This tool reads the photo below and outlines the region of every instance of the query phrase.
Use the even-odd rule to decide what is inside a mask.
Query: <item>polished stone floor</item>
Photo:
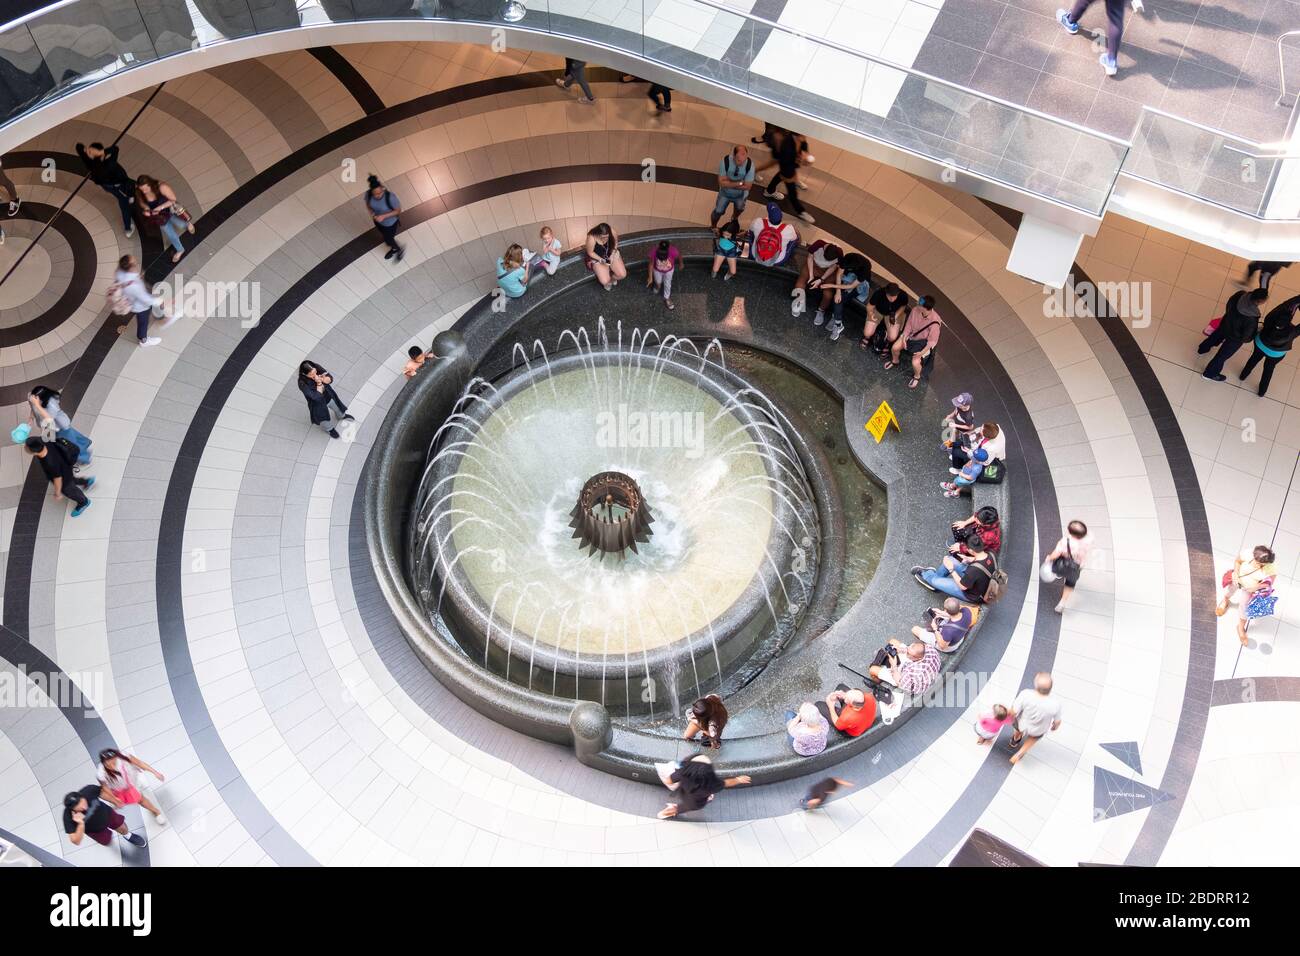
[[[1149,324],[1049,315],[1040,289],[1004,272],[1013,226],[971,197],[820,144],[808,202],[824,228],[802,228],[805,241],[851,229],[898,260],[900,281],[930,286],[961,310],[1032,416],[1057,510],[1034,515],[1039,530],[1083,517],[1098,536],[1098,558],[1064,616],[1051,614],[1056,594],[1026,574],[1027,602],[975,708],[1012,695],[1035,669],[1050,664],[1066,706],[1066,723],[1013,772],[957,719],[899,765],[885,760],[823,814],[801,815],[781,790],[731,791],[696,822],[656,822],[662,792],[584,769],[567,753],[498,728],[442,691],[407,650],[368,579],[354,523],[357,479],[414,341],[426,342],[489,292],[499,250],[549,221],[568,249],[598,220],[627,231],[704,223],[714,198],[707,175],[727,148],[756,131],[753,119],[681,96],[669,116],[652,114],[640,89],[599,77],[596,105],[584,108],[553,89],[558,59],[476,47],[340,47],[383,109],[308,53],[287,54],[183,78],[84,115],[5,158],[25,197],[22,216],[60,215],[29,261],[47,277],[0,289],[0,385],[6,430],[23,418],[23,397],[36,381],[63,386],[79,428],[96,439],[94,507],[73,521],[14,445],[0,447],[0,540],[5,570],[0,656],[5,673],[59,671],[78,677],[93,706],[0,708],[0,830],[76,865],[359,863],[940,863],[979,825],[1052,864],[1287,862],[1287,811],[1300,793],[1300,752],[1293,733],[1300,662],[1300,606],[1286,600],[1300,554],[1300,380],[1284,361],[1268,395],[1199,377],[1198,332],[1242,274],[1243,262],[1114,216],[1081,249],[1076,280],[1140,282],[1153,293]],[[38,157],[119,135],[127,167],[169,180],[199,222],[198,243],[168,278],[257,283],[274,332],[250,333],[237,316],[180,320],[152,350],[119,338],[103,303],[113,264],[126,251],[157,261],[157,240],[124,240],[113,201],[69,172],[40,183]],[[112,740],[168,774],[156,794],[170,819],[141,854],[66,842],[54,806],[93,773],[90,755]],[[1233,552],[1264,540],[1276,546],[1283,574],[1278,616],[1253,626],[1247,648],[1211,610],[1213,583]],[[359,423],[352,440],[333,442],[307,424],[292,370],[307,352],[339,376]],[[415,211],[398,267],[374,250],[350,164],[378,174]],[[1097,814],[1096,781],[1128,777],[1172,798],[1119,815]],[[643,157],[656,158],[658,182],[641,181]],[[1276,287],[1295,295],[1300,274],[1281,273]]]

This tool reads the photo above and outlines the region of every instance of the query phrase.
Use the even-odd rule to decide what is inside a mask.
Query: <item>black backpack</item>
[[[989,578],[983,599],[983,604],[990,605],[996,603],[1002,595],[1008,583],[1008,576],[1006,572],[997,568],[994,560],[995,570],[990,573],[983,563],[971,562],[969,567],[979,571]]]
[[[724,168],[728,174],[728,178],[735,180],[742,180],[746,178],[752,168],[752,157],[747,157],[743,171],[734,162],[734,157],[729,153],[724,158]]]
[[[1005,477],[1006,469],[1005,462],[998,459],[992,459],[984,468],[976,479],[976,483],[997,484],[1002,483]]]
[[[81,453],[80,449],[75,443],[68,439],[63,437],[56,437],[53,442],[47,442],[47,446],[54,448],[57,452],[61,454],[70,466],[76,465]]]

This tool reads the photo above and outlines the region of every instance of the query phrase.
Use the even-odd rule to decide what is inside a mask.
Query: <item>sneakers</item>
[[[727,272],[723,274],[724,281],[730,281],[733,277],[733,273]]]
[[[815,218],[806,210],[798,214],[799,218],[810,225],[815,223]]]
[[[8,205],[8,213],[11,217],[17,214],[21,206],[21,200],[10,201]]]
[[[1219,382],[1226,381],[1227,377],[1226,375],[1222,374],[1211,375],[1207,373],[1203,373],[1202,377],[1210,380]]]
[[[343,420],[348,421],[355,421],[355,417],[350,414],[345,412],[343,415]]]
[[[829,334],[830,341],[837,341],[843,332],[844,326],[842,322],[833,321],[828,328]]]
[[[395,257],[396,261],[400,263],[404,257],[404,247],[399,246],[396,252]]]
[[[331,428],[328,434],[333,439],[338,439],[341,437],[336,428]]]
[[[822,310],[818,310],[815,314],[813,322],[814,326],[821,327],[825,322],[825,315]]]
[[[960,469],[953,467],[949,467],[949,473],[954,476],[960,474]]]
[[[578,98],[577,102],[584,105],[589,105],[594,103],[594,98],[583,95]]]
[[[1070,21],[1067,10],[1058,8],[1056,12],[1056,19],[1070,35],[1076,35],[1079,30],[1078,24]]]
[[[764,191],[763,196],[766,199],[779,201],[785,198],[784,192],[778,191],[773,192]]]
[[[132,224],[126,228],[124,232],[124,236],[129,239],[135,235],[135,228],[134,224]]]
[[[1108,77],[1112,77],[1116,75],[1118,71],[1117,61],[1110,58],[1106,53],[1102,53],[1099,57],[1099,62]]]
[[[161,343],[162,339],[159,337],[148,337],[139,341],[140,347],[145,348],[155,346]]]
[[[1058,614],[1062,614],[1065,608],[1065,604],[1063,600],[1055,606],[1054,611]]]
[[[670,311],[675,310],[675,306],[670,299],[664,299],[666,308]]]
[[[128,843],[141,848],[147,846],[147,840],[142,834],[136,833],[129,833],[123,837]]]
[[[92,476],[86,479],[86,483],[83,487],[88,489],[93,487],[96,482],[96,478]]]
[[[396,253],[395,249],[390,248],[385,252],[384,259],[387,260],[392,259]]]
[[[91,504],[91,502],[88,498],[85,503],[76,507],[71,513],[71,517],[75,518],[80,516]]]
[[[159,326],[160,329],[166,329],[175,323],[178,319],[179,315],[174,313],[172,315],[165,317],[164,321]]]
[[[157,825],[162,826],[167,826],[167,820],[165,816],[161,811],[155,817],[155,821]]]
[[[568,89],[568,86],[563,78],[556,78],[554,81],[557,86],[563,89]]]
[[[934,571],[934,568],[919,566],[914,566],[911,570],[912,575],[917,582],[924,587],[932,591],[938,590],[923,577],[924,572]]]

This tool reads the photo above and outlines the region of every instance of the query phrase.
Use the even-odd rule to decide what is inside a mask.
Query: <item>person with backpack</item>
[[[1074,520],[1069,522],[1065,532],[1054,548],[1044,559],[1044,573],[1064,582],[1060,600],[1054,609],[1056,613],[1061,614],[1065,608],[1079,579],[1081,571],[1089,556],[1093,545],[1093,541],[1084,522]]]
[[[80,478],[75,475],[73,468],[80,452],[75,444],[65,439],[56,438],[53,442],[47,442],[36,436],[29,436],[24,445],[26,452],[39,463],[47,479],[53,487],[55,500],[69,499],[77,505],[71,513],[72,518],[79,516],[92,504],[81,489],[93,487],[95,478]]]
[[[903,350],[911,356],[912,376],[908,383],[908,389],[914,389],[919,385],[925,361],[930,357],[939,340],[942,323],[940,315],[934,307],[934,297],[922,294],[908,316],[900,333],[891,346],[889,359],[884,366],[885,370],[893,369],[900,364]]]
[[[718,191],[714,209],[711,215],[711,225],[716,236],[718,232],[718,223],[726,212],[729,205],[734,209],[733,218],[738,218],[744,211],[750,189],[753,185],[755,173],[754,165],[746,147],[737,144],[731,153],[723,157],[718,166]]]
[[[1259,329],[1262,303],[1268,298],[1268,289],[1262,288],[1250,291],[1239,290],[1230,297],[1225,305],[1223,315],[1211,325],[1211,329],[1197,349],[1198,354],[1205,354],[1217,346],[1218,350],[1202,373],[1204,378],[1221,382],[1226,380],[1227,376],[1221,373],[1226,361],[1244,345],[1253,341]]]
[[[994,555],[986,550],[982,536],[971,532],[964,541],[966,552],[961,558],[952,554],[944,558],[941,570],[931,567],[915,566],[910,571],[918,583],[930,590],[940,592],[968,603],[993,603],[999,599],[1007,581],[1006,573],[999,570]]]
[[[396,242],[395,236],[400,224],[399,216],[403,210],[399,199],[384,186],[377,176],[370,174],[368,178],[368,188],[364,200],[375,227],[388,247],[384,260],[395,259],[400,262],[404,255],[404,248]]]
[[[131,255],[125,255],[119,261],[113,284],[107,292],[113,313],[118,316],[135,315],[137,339],[140,347],[155,347],[162,341],[160,337],[152,337],[148,334],[150,321],[159,301],[145,283],[141,274],[139,260]],[[175,315],[165,318],[160,328],[165,328],[175,321]],[[119,331],[127,327],[122,325]]]
[[[957,556],[957,560],[966,561],[965,555],[969,555],[970,551],[964,542],[973,533],[980,534],[984,549],[996,554],[1000,549],[1002,534],[1000,523],[1000,515],[994,506],[983,506],[968,518],[951,524],[953,542],[949,547],[949,552]]]
[[[750,227],[750,249],[753,260],[763,266],[773,266],[783,264],[792,256],[799,243],[799,234],[792,224],[783,222],[783,214],[777,203],[769,202],[766,208],[766,216],[755,217]]]
[[[825,309],[833,302],[835,288],[824,288],[823,284],[836,285],[840,274],[840,262],[843,257],[843,250],[836,245],[819,238],[808,247],[806,258],[792,294],[792,314],[796,316],[806,308],[805,298],[809,290],[822,293],[814,317],[814,325],[820,327],[825,323]]]
[[[867,302],[867,318],[859,345],[863,351],[872,350],[879,354],[886,354],[901,332],[902,319],[908,312],[909,296],[895,283],[891,282],[872,293]]]
[[[1295,296],[1285,301],[1270,311],[1264,319],[1261,327],[1254,339],[1254,351],[1238,375],[1239,380],[1246,380],[1260,362],[1265,362],[1258,390],[1258,396],[1266,395],[1275,367],[1288,354],[1300,332],[1300,323],[1291,324],[1300,305],[1300,296]]]
[[[79,453],[76,464],[89,465],[92,459],[92,440],[74,428],[68,415],[61,407],[61,394],[58,390],[39,384],[29,393],[29,403],[32,409],[30,422],[44,435],[67,439],[77,446]]]
[[[116,144],[106,147],[101,142],[93,142],[87,147],[80,143],[75,144],[76,151],[86,168],[90,180],[115,199],[119,207],[125,236],[131,239],[135,230],[132,213],[136,183],[119,162],[119,148]]]

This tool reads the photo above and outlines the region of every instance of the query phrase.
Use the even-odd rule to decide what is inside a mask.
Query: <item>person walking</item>
[[[370,174],[368,178],[368,187],[364,200],[374,225],[385,243],[389,247],[383,259],[395,259],[400,263],[404,255],[404,248],[396,242],[395,236],[400,224],[400,215],[402,211],[400,200],[384,186],[377,176]]]
[[[710,224],[716,236],[718,232],[718,223],[726,212],[729,205],[733,208],[732,218],[738,219],[743,212],[747,202],[749,191],[754,181],[755,171],[753,161],[744,145],[738,145],[733,148],[732,152],[722,158],[718,168],[718,191],[714,209],[710,218]]]
[[[1118,71],[1117,59],[1124,26],[1126,11],[1126,0],[1104,0],[1107,14],[1107,49],[1099,55],[1099,61],[1107,76],[1114,76]],[[1083,13],[1097,0],[1076,0],[1071,10],[1060,9],[1056,10],[1056,18],[1068,33],[1075,35],[1079,30],[1079,20]]]
[[[158,825],[166,825],[166,818],[160,808],[140,792],[137,771],[152,774],[160,784],[165,780],[164,775],[137,757],[126,754],[114,748],[100,750],[97,777],[101,786],[101,796],[116,809],[133,804],[138,804],[152,813]]]
[[[833,777],[827,777],[811,785],[800,803],[801,807],[806,810],[812,810],[824,805],[829,799],[832,794],[842,788],[851,788],[855,784],[845,779]]]
[[[1259,289],[1267,291],[1273,277],[1280,271],[1291,266],[1292,262],[1272,261],[1251,261],[1248,265],[1246,276],[1243,284],[1248,284],[1257,271],[1259,275]]]
[[[64,795],[63,823],[65,831],[74,846],[79,846],[84,838],[88,837],[103,846],[110,845],[112,832],[116,832],[126,841],[137,847],[147,846],[147,841],[143,835],[130,832],[123,817],[101,795],[102,789],[99,784],[92,784]]]
[[[312,424],[319,426],[332,438],[337,439],[341,437],[335,426],[329,406],[332,402],[337,408],[342,421],[355,421],[354,417],[348,414],[346,406],[332,387],[333,377],[320,365],[310,360],[304,360],[300,365],[298,380],[299,387],[307,401]]]
[[[39,428],[43,436],[52,436],[66,439],[76,445],[79,451],[77,465],[89,465],[92,459],[92,440],[74,428],[68,415],[61,407],[61,394],[58,390],[39,384],[29,393],[29,403],[32,409],[31,414],[32,425]]]
[[[92,504],[82,489],[90,489],[95,483],[95,477],[81,478],[75,475],[73,468],[78,456],[77,446],[69,441],[57,439],[49,443],[36,436],[29,436],[24,443],[26,452],[37,461],[49,482],[53,487],[55,500],[70,499],[76,506],[71,513],[72,518],[78,517]]]
[[[1259,332],[1254,339],[1254,350],[1237,377],[1244,382],[1262,360],[1264,365],[1257,394],[1262,397],[1266,394],[1275,368],[1291,349],[1297,336],[1300,336],[1300,323],[1293,323],[1297,309],[1300,305],[1300,294],[1286,300],[1270,311],[1264,319]]]
[[[810,224],[815,222],[814,218],[805,208],[799,198],[799,193],[801,186],[798,175],[801,154],[798,138],[792,134],[787,134],[777,138],[774,156],[778,169],[765,190],[764,197],[769,200],[777,200],[786,195],[779,192],[779,188],[784,181],[792,210],[804,221]]]
[[[86,167],[90,180],[111,196],[117,202],[122,219],[124,235],[131,239],[135,230],[132,214],[135,192],[135,182],[119,162],[119,148],[116,144],[106,147],[101,142],[93,142],[87,147],[80,143],[75,144],[76,152]]]
[[[162,338],[149,336],[149,326],[154,310],[158,305],[158,300],[145,283],[141,274],[139,260],[131,255],[125,255],[119,261],[110,294],[120,295],[125,302],[127,310],[135,316],[138,345],[142,347],[157,346]],[[165,319],[160,328],[165,328],[175,321],[174,315]]]
[[[684,266],[678,248],[667,240],[661,240],[648,264],[647,287],[653,292],[661,291],[666,308],[671,311],[675,309],[671,296],[672,285],[675,272]]]
[[[565,58],[565,71],[563,76],[555,79],[555,83],[567,91],[576,82],[584,94],[577,102],[589,105],[594,102],[594,96],[588,84],[585,74],[586,62],[578,59]]]
[[[1259,545],[1251,549],[1247,549],[1235,558],[1232,569],[1224,573],[1221,583],[1224,590],[1215,610],[1216,616],[1224,616],[1235,597],[1238,605],[1237,635],[1242,646],[1249,645],[1246,627],[1249,620],[1271,614],[1275,603],[1272,592],[1277,573],[1275,564],[1276,555],[1268,545]]]
[[[722,790],[751,783],[751,779],[747,774],[725,779],[718,775],[709,756],[699,753],[682,764],[655,764],[661,780],[671,790],[677,791],[678,802],[667,804],[658,814],[659,819],[671,819],[683,813],[697,811],[707,805]]]
[[[1258,333],[1261,313],[1261,304],[1269,297],[1266,289],[1261,288],[1250,291],[1241,290],[1233,294],[1225,305],[1223,315],[1198,347],[1198,354],[1205,354],[1217,347],[1218,351],[1207,365],[1202,374],[1204,378],[1221,382],[1227,380],[1222,371],[1226,361],[1244,345],[1252,341]]]
[[[1015,699],[1010,709],[1014,715],[1013,726],[1014,730],[1010,743],[1013,749],[1019,748],[1010,759],[1012,766],[1016,764],[1050,731],[1057,731],[1061,724],[1062,709],[1059,697],[1050,697],[1053,686],[1052,674],[1046,672],[1040,672],[1035,675],[1033,688],[1023,689]]]
[[[177,263],[184,254],[185,250],[180,238],[181,232],[194,233],[195,228],[189,214],[179,202],[173,189],[167,184],[147,175],[141,175],[136,181],[135,202],[145,220],[158,228],[167,242],[174,250],[172,262]]]
[[[671,112],[672,89],[664,85],[656,83],[651,83],[647,93],[648,98],[653,102],[657,111],[662,113]]]
[[[7,203],[8,216],[12,217],[17,214],[21,204],[16,185],[3,171],[2,164],[0,162],[0,198]],[[0,226],[0,246],[4,243],[5,235],[4,230]]]
[[[1063,612],[1079,580],[1083,567],[1086,563],[1093,546],[1093,540],[1090,535],[1086,524],[1078,519],[1069,522],[1065,532],[1052,551],[1044,557],[1044,571],[1052,574],[1056,579],[1064,582],[1060,599],[1054,610],[1059,614]]]

